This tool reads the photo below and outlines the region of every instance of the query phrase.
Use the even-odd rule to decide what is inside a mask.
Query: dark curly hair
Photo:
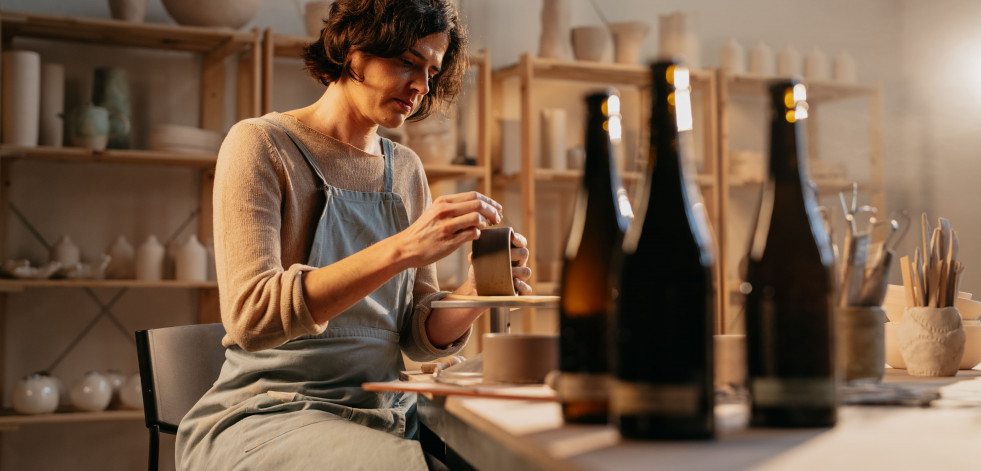
[[[434,112],[445,111],[445,107],[460,93],[468,64],[467,49],[467,33],[451,0],[338,0],[333,3],[318,40],[306,46],[303,56],[305,67],[313,77],[327,86],[346,74],[354,80],[363,81],[350,67],[350,52],[357,50],[376,57],[393,58],[405,53],[421,39],[435,33],[448,33],[449,45],[443,57],[441,71],[430,79],[430,92],[424,96],[418,109],[410,116],[409,120],[421,120]]]

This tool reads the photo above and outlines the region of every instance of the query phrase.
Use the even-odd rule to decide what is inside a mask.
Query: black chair
[[[157,471],[159,456],[159,432],[177,434],[179,421],[213,384],[218,376],[225,357],[225,349],[220,342],[226,331],[220,323],[169,327],[136,331],[136,340],[146,425],[150,433],[148,467],[150,471]]]

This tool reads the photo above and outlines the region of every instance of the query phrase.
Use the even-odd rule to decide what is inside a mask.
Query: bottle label
[[[613,381],[610,396],[610,408],[613,415],[653,414],[657,415],[687,417],[697,415],[699,408],[699,390],[694,384],[679,384],[667,385],[618,381]]]
[[[557,396],[559,400],[563,402],[576,401],[606,401],[609,397],[609,384],[610,378],[608,374],[590,374],[561,372],[558,378],[557,385]]]
[[[791,407],[798,406],[821,407],[833,407],[835,403],[835,387],[832,378],[756,378],[751,381],[751,394],[753,403],[759,406],[768,407]]]

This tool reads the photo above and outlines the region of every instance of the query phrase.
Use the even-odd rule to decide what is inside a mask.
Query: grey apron
[[[323,334],[298,337],[278,347],[249,353],[237,346],[229,347],[218,381],[181,421],[176,447],[178,468],[190,470],[249,469],[305,470],[310,469],[427,469],[420,447],[412,438],[416,436],[415,394],[367,392],[360,388],[360,383],[395,380],[403,366],[398,334],[410,321],[415,268],[402,272],[332,320]],[[408,228],[408,217],[400,195],[393,193],[393,148],[390,140],[382,138],[385,166],[383,192],[362,192],[330,187],[309,151],[294,135],[279,124],[266,119],[283,130],[297,146],[321,184],[326,202],[317,226],[308,265],[326,266]]]

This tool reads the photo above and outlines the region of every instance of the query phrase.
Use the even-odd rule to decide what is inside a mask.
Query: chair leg
[[[159,429],[156,425],[149,428],[149,442],[148,465],[148,471],[157,471],[159,458]]]

